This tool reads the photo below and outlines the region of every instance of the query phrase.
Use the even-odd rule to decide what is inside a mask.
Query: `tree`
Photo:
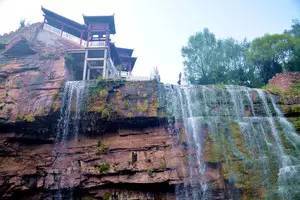
[[[195,35],[190,37],[188,44],[182,48],[182,53],[184,60],[185,70],[185,75],[189,83],[194,84],[237,84],[251,86],[253,85],[256,79],[254,76],[254,69],[245,62],[246,58],[246,54],[249,44],[246,40],[240,43],[231,38],[220,40],[216,39],[215,35],[205,28],[202,33],[201,31]]]
[[[260,74],[264,83],[267,83],[269,79],[273,77],[277,73],[285,71],[289,71],[289,62],[291,62],[294,57],[295,41],[291,35],[287,34],[278,34],[268,35],[268,34],[264,36],[253,40],[248,51],[247,56],[249,62],[256,67]]]
[[[154,67],[152,72],[150,76],[152,80],[156,80],[156,81],[160,82],[160,76],[159,71],[157,67]]]
[[[185,67],[185,75],[188,81],[194,84],[207,84],[211,82],[211,77],[209,77],[210,66],[212,66],[216,63],[214,63],[216,44],[216,40],[215,35],[207,30],[209,29],[204,29],[203,32],[198,33],[195,35],[190,37],[189,41],[187,46],[182,48],[182,54],[184,59],[185,59],[184,63]]]
[[[285,33],[289,34],[295,37],[300,37],[300,20],[296,19],[295,19],[292,21],[293,23],[290,30],[286,30]]]
[[[291,29],[286,31],[282,34],[267,34],[262,37],[257,38],[250,42],[245,41],[239,42],[231,38],[225,39],[216,39],[215,35],[206,29],[190,37],[187,45],[182,48],[182,52],[185,67],[184,71],[187,81],[192,84],[228,84],[243,85],[253,87],[258,87],[266,83],[277,73],[288,71],[300,71],[300,20],[294,20]]]
[[[294,43],[294,48],[293,57],[289,63],[288,64],[287,68],[291,71],[300,71],[300,20],[295,19],[294,21],[293,19],[293,23],[290,30],[284,32],[292,36]]]
[[[19,24],[19,28],[24,28],[25,26],[25,19],[21,19],[23,20],[20,20]]]

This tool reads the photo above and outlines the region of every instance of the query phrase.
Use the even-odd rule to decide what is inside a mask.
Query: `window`
[[[90,80],[96,79],[103,76],[103,69],[90,69]]]
[[[104,58],[105,52],[104,51],[106,50],[89,50],[88,53],[88,58]]]
[[[101,37],[97,34],[93,34],[95,35],[92,35],[92,40],[94,41],[98,41],[100,38]]]
[[[96,61],[92,60],[94,61],[88,61],[89,68],[90,67],[103,67],[104,65],[104,60],[94,60]]]

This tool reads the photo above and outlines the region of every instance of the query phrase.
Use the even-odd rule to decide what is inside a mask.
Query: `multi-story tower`
[[[57,14],[42,7],[42,10],[44,14],[44,29],[53,32],[62,37],[77,43],[80,48],[70,50],[70,54],[85,54],[82,56],[84,59],[82,69],[77,69],[82,71],[82,80],[87,80],[99,78],[127,78],[130,76],[136,60],[136,58],[132,57],[132,49],[118,48],[111,42],[110,36],[116,33],[115,27],[114,16],[83,16],[84,24],[81,24]]]

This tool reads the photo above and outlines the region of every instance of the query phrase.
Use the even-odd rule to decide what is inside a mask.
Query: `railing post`
[[[60,36],[62,37],[63,33],[64,25],[62,24]]]
[[[84,66],[83,75],[83,79],[81,80],[86,80],[87,65],[87,63],[88,51],[86,48],[85,55]]]
[[[80,39],[80,46],[82,46],[82,42],[83,32],[81,30]]]

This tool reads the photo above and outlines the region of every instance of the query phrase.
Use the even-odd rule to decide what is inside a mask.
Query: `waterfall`
[[[83,103],[85,92],[86,85],[85,81],[68,81],[65,85],[63,95],[62,105],[60,115],[60,119],[58,125],[58,133],[56,137],[57,141],[64,141],[69,137],[73,137],[77,138],[79,129],[79,125]]]
[[[174,129],[184,128],[185,137],[178,135],[178,143],[186,149],[186,157],[187,175],[183,185],[176,187],[176,195],[178,200],[219,199],[240,199],[245,197],[253,199],[297,199],[300,195],[299,187],[300,183],[300,137],[280,111],[273,96],[259,89],[254,89],[238,86],[196,86],[192,87],[182,86],[165,86],[166,96],[171,98],[166,98],[169,115],[175,117]],[[216,178],[213,173],[222,175],[224,179]]]
[[[65,166],[64,162],[68,147],[67,142],[68,139],[73,139],[77,142],[79,129],[82,110],[84,103],[86,92],[86,83],[83,81],[69,81],[65,83],[63,94],[62,104],[60,112],[60,117],[58,122],[55,146],[53,152],[56,158],[56,159],[53,165],[55,169],[57,169],[55,177],[58,189],[54,195],[54,199],[58,200],[65,199],[69,199],[71,200],[73,195],[71,187],[73,179],[68,176],[69,167],[72,169],[72,166]]]

